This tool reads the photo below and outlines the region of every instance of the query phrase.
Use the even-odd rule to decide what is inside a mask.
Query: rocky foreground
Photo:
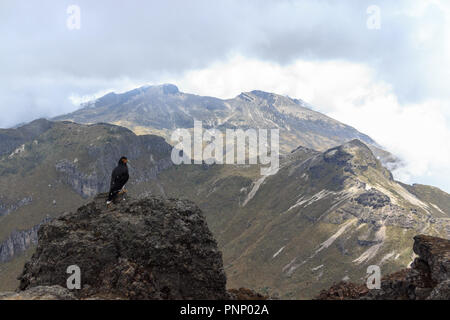
[[[333,286],[327,290],[323,290],[317,298],[321,300],[348,300],[352,299],[371,300],[450,300],[450,240],[443,239],[424,235],[414,236],[414,245],[413,250],[418,256],[414,261],[410,268],[402,270],[384,277],[381,282],[381,288],[378,290],[368,290],[365,285],[359,285],[351,283],[342,282]]]
[[[149,197],[137,200],[124,200],[110,208],[106,208],[104,195],[99,195],[93,201],[72,213],[65,213],[61,217],[43,225],[38,232],[38,247],[30,262],[26,263],[20,279],[20,287],[18,292],[0,294],[0,298],[7,299],[185,299],[230,299],[234,296],[226,291],[226,277],[223,269],[222,256],[199,208],[191,202],[185,200],[153,198]],[[81,289],[67,290],[66,285],[68,277],[67,268],[72,265],[78,266],[81,271]]]

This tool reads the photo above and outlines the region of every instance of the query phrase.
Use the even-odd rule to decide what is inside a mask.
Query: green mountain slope
[[[32,140],[43,133],[48,130],[52,127],[53,123],[43,119],[38,119],[27,124],[23,125],[18,128],[14,129],[0,129],[0,157],[6,154],[13,156],[14,153],[19,153],[22,149],[21,147],[23,143],[28,142]]]
[[[384,274],[408,265],[412,260],[412,237],[420,232],[450,238],[449,206],[437,213],[430,201],[438,201],[433,198],[412,194],[405,186],[393,180],[391,175],[373,155],[369,148],[359,141],[355,140],[322,153],[301,147],[283,159],[281,169],[276,175],[265,178],[259,176],[258,168],[246,166],[188,166],[182,169],[173,167],[162,173],[160,178],[167,194],[184,195],[198,203],[205,212],[222,249],[230,286],[242,285],[286,298],[311,298],[322,288],[342,279],[360,280],[365,276],[367,265],[379,264]],[[450,196],[442,192],[438,193],[448,200]],[[186,179],[180,180],[180,171]]]
[[[47,121],[50,129],[24,143],[21,151],[10,155],[6,154],[0,157],[0,262],[7,262],[19,255],[33,245],[36,240],[36,228],[44,219],[57,216],[80,205],[99,192],[108,190],[111,172],[122,154],[127,154],[132,161],[130,186],[155,178],[158,172],[171,165],[170,154],[171,147],[161,138],[156,136],[137,136],[128,129],[107,124],[83,125],[66,122],[58,122],[52,123]]]
[[[126,154],[131,161],[129,191],[134,195],[149,193],[186,198],[196,202],[205,213],[208,224],[222,249],[229,287],[248,287],[285,298],[310,298],[336,281],[346,278],[361,280],[369,264],[379,264],[385,274],[409,264],[412,260],[412,237],[420,232],[449,238],[449,195],[435,188],[423,186],[409,186],[396,182],[364,143],[354,140],[322,152],[300,147],[282,157],[280,171],[275,175],[261,178],[259,165],[191,165],[173,166],[170,157],[171,147],[160,137],[148,135],[138,136],[128,129],[108,124],[83,125],[67,122],[51,123],[50,129],[24,143],[23,151],[10,156],[6,154],[0,158],[0,204],[3,209],[0,219],[0,256],[8,265],[0,271],[0,290],[15,289],[5,287],[19,263],[20,253],[33,246],[33,238],[29,231],[47,217],[54,217],[85,202],[98,192],[107,191],[110,173],[121,155]]]

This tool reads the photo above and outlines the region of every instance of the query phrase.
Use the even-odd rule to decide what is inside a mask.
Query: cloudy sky
[[[0,127],[7,127],[41,117],[49,117],[75,110],[79,103],[113,90],[121,92],[146,84],[174,83],[184,92],[230,98],[244,91],[259,89],[303,99],[314,105],[316,109],[352,126],[369,135],[405,161],[405,167],[395,172],[395,177],[408,183],[416,182],[435,185],[450,193],[450,1],[444,0],[310,0],[306,1],[222,0],[159,1],[63,0],[45,1],[1,0],[0,8]],[[74,4],[80,9],[80,28],[69,29],[68,18],[74,27],[73,12],[67,9]]]

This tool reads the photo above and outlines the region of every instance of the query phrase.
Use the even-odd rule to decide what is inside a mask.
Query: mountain
[[[406,267],[413,261],[412,241],[415,235],[421,233],[450,238],[450,208],[445,205],[450,196],[444,192],[434,188],[422,186],[420,192],[410,192],[418,188],[397,182],[366,145],[357,139],[345,144],[322,152],[301,147],[281,159],[279,172],[272,176],[260,177],[258,167],[245,165],[239,166],[198,166],[171,167],[160,174],[161,185],[168,196],[184,196],[196,202],[203,209],[224,256],[225,268],[231,286],[242,285],[270,295],[285,298],[311,298],[321,290],[342,279],[357,281],[364,279],[368,265],[378,264],[384,274]]]
[[[419,185],[410,186],[397,182],[365,143],[355,139],[319,152],[303,146],[281,156],[279,173],[262,178],[259,165],[173,165],[170,156],[172,148],[163,138],[153,135],[138,135],[126,128],[104,123],[87,125],[63,121],[48,123],[49,129],[22,142],[21,152],[0,156],[0,256],[4,262],[0,264],[0,291],[14,289],[18,284],[10,281],[22,271],[23,264],[36,249],[36,231],[40,225],[90,201],[98,193],[107,191],[111,172],[120,156],[127,155],[130,160],[130,181],[127,187],[131,195],[139,196],[158,195],[164,198],[184,198],[196,202],[201,209],[222,253],[229,287],[246,287],[270,296],[290,299],[315,297],[321,290],[344,278],[357,282],[365,276],[367,265],[379,264],[384,275],[408,266],[413,260],[412,238],[419,233],[449,238],[450,195],[436,188]]]
[[[39,119],[29,123],[13,129],[0,129],[0,156],[7,154],[12,157],[15,153],[19,153],[22,149],[21,146],[26,142],[28,142],[38,136],[50,129],[52,127],[53,123],[44,119]]]
[[[383,149],[373,140],[368,136],[347,125],[341,123],[318,112],[313,111],[307,103],[301,100],[257,90],[243,93],[232,99],[221,99],[180,92],[176,86],[171,84],[154,86],[145,86],[122,94],[110,93],[94,101],[84,104],[82,108],[72,113],[54,118],[54,120],[67,120],[85,124],[92,123],[105,122],[126,127],[138,134],[154,134],[165,137],[169,144],[172,131],[178,128],[193,128],[194,120],[202,120],[204,128],[216,128],[221,130],[238,128],[245,129],[253,128],[280,129],[280,152],[288,153],[292,150],[300,146],[322,151],[341,144],[353,139],[358,139],[369,145],[374,153],[385,162],[393,166],[398,162],[396,158]]]

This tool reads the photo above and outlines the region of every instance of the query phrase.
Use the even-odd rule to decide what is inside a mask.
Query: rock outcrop
[[[374,300],[450,300],[450,240],[424,235],[419,235],[414,238],[414,245],[413,250],[418,256],[414,261],[409,269],[405,269],[395,273],[385,276],[381,282],[381,288],[369,290],[363,285],[357,285],[350,283],[342,282],[333,286],[327,290],[323,290],[318,297],[318,299],[325,300],[340,300],[351,299]]]
[[[15,256],[25,251],[32,245],[37,244],[37,232],[42,224],[50,220],[51,219],[47,218],[40,223],[27,230],[14,230],[7,239],[0,243],[0,263],[6,262],[10,260]]]
[[[85,163],[81,163],[78,160],[60,159],[55,163],[55,171],[57,172],[59,181],[71,187],[74,191],[85,199],[92,198],[97,194],[109,190],[109,184],[111,171],[110,164],[116,164],[121,155],[126,154],[128,158],[137,161],[135,165],[129,167],[131,179],[130,183],[136,183],[155,179],[160,172],[172,166],[173,162],[171,161],[170,154],[172,147],[161,137],[149,135],[137,136],[127,129],[106,124],[102,124],[111,134],[118,133],[114,141],[112,137],[105,138],[114,142],[117,147],[111,147],[107,145],[89,145],[86,149],[88,157],[93,162],[88,165]],[[86,170],[88,166],[90,170]]]
[[[105,193],[72,213],[65,213],[61,217],[43,225],[38,232],[39,241],[36,252],[26,265],[20,279],[20,294],[28,296],[29,290],[50,288],[49,297],[61,295],[69,299],[72,295],[79,299],[88,299],[92,297],[111,297],[123,299],[228,299],[229,295],[226,291],[226,277],[223,269],[222,256],[199,208],[190,201],[152,197],[137,199],[126,199],[108,209],[105,204]],[[81,290],[72,289],[69,296],[56,290],[54,286],[66,287],[68,277],[67,268],[72,265],[79,266],[81,273]]]
[[[33,200],[31,196],[27,196],[15,202],[9,203],[3,203],[4,199],[0,199],[0,217],[3,216],[7,215],[14,211],[15,211],[24,206],[31,204]]]

